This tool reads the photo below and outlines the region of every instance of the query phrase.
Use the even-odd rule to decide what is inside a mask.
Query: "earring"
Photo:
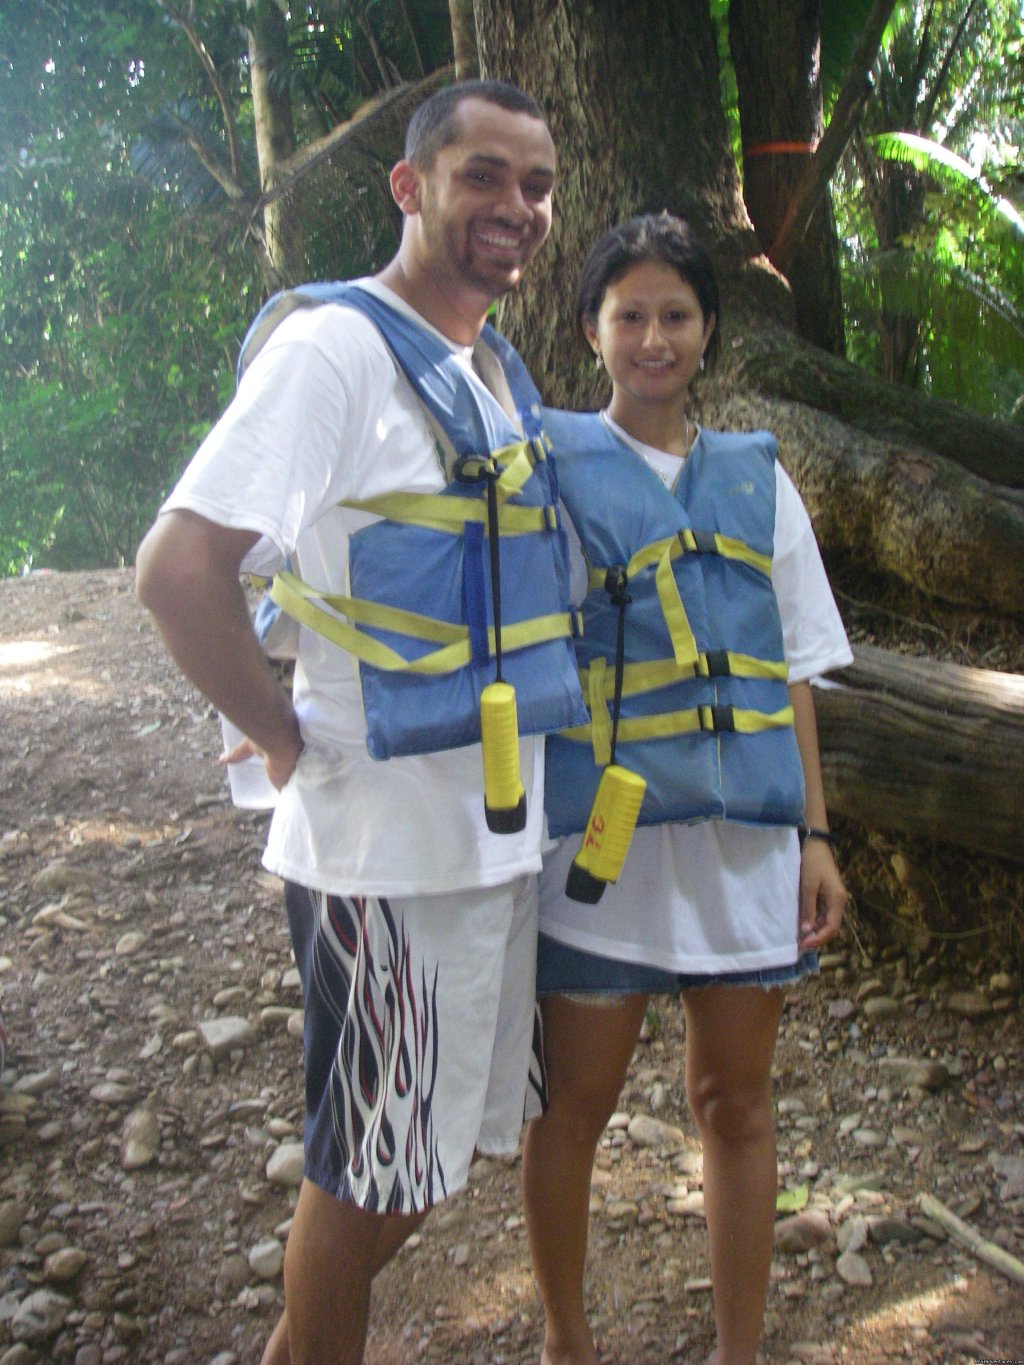
[[[702,373],[705,369],[705,355],[702,353],[700,357],[699,365],[699,369]]]
[[[595,354],[595,359],[594,364],[597,371],[601,371],[603,364],[603,359],[599,350]]]

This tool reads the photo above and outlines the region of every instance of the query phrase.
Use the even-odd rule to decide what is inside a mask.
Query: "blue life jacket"
[[[621,705],[615,760],[646,779],[647,788],[639,818],[641,824],[720,818],[758,824],[795,825],[803,819],[804,782],[789,700],[781,621],[770,577],[775,515],[775,440],[769,433],[701,433],[670,492],[639,455],[610,432],[598,415],[545,411],[544,420],[558,466],[561,497],[580,536],[588,566],[589,590],[583,606],[584,630],[575,647],[591,722],[547,739],[546,807],[551,834],[562,835],[584,830],[602,769],[610,761],[619,612],[605,584],[609,568],[625,566],[627,594]]]
[[[369,292],[344,282],[306,285],[273,297],[256,318],[242,346],[240,375],[282,318],[296,308],[337,302],[362,312],[375,324],[450,452],[449,484],[436,494],[394,493],[341,504],[382,518],[350,537],[348,594],[325,594],[285,570],[274,578],[271,597],[290,615],[353,654],[357,660],[371,756],[378,759],[453,748],[480,741],[479,699],[484,686],[495,680],[495,626],[491,592],[491,553],[486,486],[493,479],[497,493],[502,675],[515,689],[520,734],[546,733],[586,720],[571,643],[579,618],[569,609],[566,536],[559,523],[557,482],[541,424],[539,396],[517,354],[492,328],[485,326],[482,339],[499,360],[522,426],[522,436],[495,397],[471,381],[444,342]]]

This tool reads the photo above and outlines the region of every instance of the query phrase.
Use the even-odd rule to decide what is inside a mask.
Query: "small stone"
[[[977,1019],[984,1018],[992,1013],[992,1006],[988,998],[977,992],[959,991],[951,993],[946,999],[945,1006],[951,1012],[969,1019]]]
[[[44,1262],[43,1273],[46,1280],[51,1283],[62,1284],[70,1282],[77,1277],[87,1260],[86,1252],[77,1247],[64,1247],[49,1254]]]
[[[234,1016],[224,1016],[202,1021],[198,1026],[199,1035],[205,1047],[213,1057],[217,1058],[246,1045],[254,1036],[252,1025],[245,1019]]]
[[[54,1088],[58,1083],[59,1075],[56,1069],[52,1068],[40,1072],[32,1073],[21,1076],[15,1083],[13,1088],[16,1093],[34,1096],[42,1094]]]
[[[627,1131],[629,1138],[635,1145],[643,1147],[667,1148],[678,1149],[686,1145],[686,1136],[680,1128],[646,1115],[636,1115],[630,1120]]]
[[[26,1207],[20,1200],[8,1200],[0,1204],[0,1248],[10,1246],[17,1240],[19,1230],[25,1219],[27,1211]]]
[[[302,1181],[304,1172],[304,1155],[302,1143],[285,1143],[276,1148],[267,1161],[266,1174],[270,1183],[288,1188],[298,1188]]]
[[[34,1345],[41,1344],[55,1335],[63,1326],[72,1308],[71,1300],[50,1290],[42,1289],[34,1292],[22,1301],[11,1323],[11,1332],[14,1340]]]
[[[0,1325],[8,1323],[12,1320],[24,1296],[23,1292],[15,1291],[10,1291],[0,1296]]]
[[[833,1231],[828,1214],[818,1209],[807,1209],[790,1217],[779,1220],[775,1225],[774,1234],[776,1249],[785,1254],[797,1254],[805,1252],[832,1239]]]
[[[828,1008],[830,1018],[837,1021],[844,1021],[856,1013],[857,1006],[852,1000],[841,998],[830,1001]]]
[[[1024,1158],[1016,1156],[1007,1156],[997,1153],[989,1153],[989,1164],[1005,1181],[999,1192],[1000,1201],[1006,1202],[1024,1197]]]
[[[275,1237],[260,1239],[249,1251],[248,1262],[254,1273],[261,1279],[267,1281],[275,1279],[281,1273],[284,1257],[284,1247]]]
[[[876,1022],[891,1018],[898,1014],[901,1009],[899,1002],[890,996],[878,995],[865,1000],[861,1007],[864,1017]]]
[[[840,1253],[859,1252],[865,1245],[868,1239],[868,1227],[866,1219],[862,1217],[855,1217],[840,1225],[837,1234],[837,1246]]]
[[[90,1089],[89,1096],[99,1103],[114,1106],[130,1103],[137,1098],[138,1093],[134,1086],[108,1080],[97,1084]]]
[[[836,1264],[836,1271],[840,1278],[847,1284],[854,1287],[868,1287],[874,1282],[868,1262],[856,1251],[847,1251],[838,1258]]]
[[[703,1191],[690,1191],[684,1198],[671,1198],[666,1201],[666,1211],[670,1214],[676,1216],[705,1217]]]
[[[626,1200],[611,1200],[606,1207],[605,1214],[609,1221],[622,1222],[635,1222],[640,1211],[636,1204]]]
[[[122,1131],[121,1162],[123,1169],[130,1171],[144,1168],[152,1163],[157,1157],[160,1146],[160,1131],[156,1117],[151,1110],[143,1107],[134,1110],[126,1117]]]
[[[247,1286],[250,1278],[250,1268],[247,1258],[239,1253],[226,1256],[222,1262],[216,1276],[215,1285],[218,1297],[232,1297]]]
[[[114,951],[116,956],[125,957],[134,955],[146,944],[148,935],[139,931],[130,931],[121,936],[116,943]]]
[[[26,1345],[20,1343],[12,1346],[0,1356],[0,1365],[36,1365],[38,1358],[36,1352]]]
[[[804,1101],[798,1097],[782,1097],[777,1104],[777,1111],[780,1116],[787,1116],[792,1114],[801,1115],[806,1113],[807,1107]]]
[[[878,1061],[879,1068],[889,1073],[894,1073],[903,1084],[932,1092],[943,1088],[949,1080],[949,1074],[945,1066],[936,1061],[901,1057],[883,1057]]]
[[[893,1243],[907,1245],[920,1241],[921,1233],[908,1220],[886,1216],[870,1217],[867,1221],[869,1238],[874,1245],[883,1246]]]
[[[871,997],[884,995],[885,989],[883,981],[875,976],[861,981],[856,990],[856,998],[860,1003]]]
[[[102,1365],[103,1356],[102,1349],[98,1344],[92,1343],[81,1346],[74,1357],[74,1365]]]
[[[215,994],[213,1001],[214,1006],[219,1009],[231,1004],[237,1003],[248,998],[249,993],[245,987],[239,985],[223,988]]]
[[[853,1138],[859,1145],[870,1148],[876,1148],[885,1145],[886,1139],[885,1135],[868,1128],[856,1128],[852,1133]]]

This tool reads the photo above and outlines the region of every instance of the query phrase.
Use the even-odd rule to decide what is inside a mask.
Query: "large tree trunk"
[[[266,194],[275,190],[282,168],[295,152],[296,143],[287,81],[271,79],[275,67],[280,74],[288,62],[287,36],[284,19],[274,0],[248,0],[249,46],[255,137],[262,191]],[[296,196],[285,193],[267,203],[263,211],[263,264],[267,287],[271,290],[298,283],[305,275],[304,238]]]
[[[582,257],[601,229],[641,209],[668,207],[689,217],[715,254],[723,295],[724,366],[704,410],[721,424],[775,428],[824,541],[851,548],[877,566],[946,599],[1010,613],[1024,609],[1024,510],[1018,497],[963,475],[948,462],[954,458],[1004,482],[1024,483],[1024,434],[885,384],[793,335],[790,292],[764,257],[748,224],[720,99],[717,55],[707,0],[642,0],[625,7],[607,0],[476,0],[482,71],[522,84],[536,95],[548,114],[561,164],[553,239],[503,312],[502,321],[526,356],[548,402],[591,408],[607,398],[601,377],[572,339],[572,295]],[[785,397],[789,403],[771,403],[765,395]]]
[[[860,645],[853,666],[832,676],[837,685],[815,690],[828,808],[871,828],[893,829],[1022,862],[1024,851],[1024,677],[907,657]]]
[[[731,0],[729,7],[730,46],[737,76],[738,100],[743,143],[743,196],[763,250],[768,254],[785,220],[788,204],[824,129],[820,77],[820,0],[798,0],[786,5],[774,0]],[[830,199],[826,192],[816,208],[805,233],[785,269],[794,297],[797,329],[803,338],[837,355],[845,354],[838,246]]]
[[[715,254],[721,270],[771,317],[792,321],[792,303],[787,286],[763,257],[745,211],[720,98],[717,48],[706,0],[640,0],[625,6],[613,0],[475,0],[477,32],[482,74],[515,82],[536,97],[546,113],[560,158],[553,237],[531,270],[526,286],[502,304],[502,324],[521,348],[548,401],[568,406],[585,406],[596,400],[592,357],[573,345],[572,296],[584,255],[600,232],[638,211],[667,208],[689,219]]]

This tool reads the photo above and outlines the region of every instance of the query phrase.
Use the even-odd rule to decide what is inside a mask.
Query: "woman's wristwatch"
[[[799,841],[801,846],[809,839],[819,839],[834,847],[836,841],[835,836],[828,830],[802,825],[798,827],[798,833]]]

